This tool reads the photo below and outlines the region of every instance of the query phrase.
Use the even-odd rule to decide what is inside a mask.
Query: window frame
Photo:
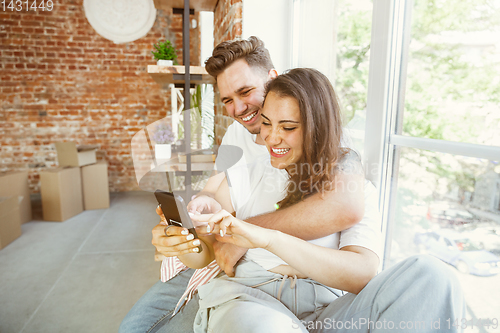
[[[500,147],[476,144],[424,138],[401,135],[405,93],[406,73],[411,27],[411,14],[413,7],[413,0],[400,1],[396,0],[374,0],[372,24],[367,106],[365,133],[364,161],[366,178],[373,182],[379,189],[379,207],[382,214],[382,230],[384,238],[384,248],[383,269],[391,257],[391,246],[395,212],[400,152],[402,148],[413,148],[457,155],[500,161]]]

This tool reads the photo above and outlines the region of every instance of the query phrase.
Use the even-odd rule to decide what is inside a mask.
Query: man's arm
[[[225,178],[225,173],[221,172],[217,174],[216,171],[214,171],[201,192],[194,196],[187,206],[188,211],[194,213],[196,212],[201,213],[212,213],[220,210],[222,208],[214,200],[216,193],[222,182]]]
[[[349,228],[357,223],[364,217],[364,176],[360,158],[354,151],[351,150],[343,156],[337,167],[338,171],[335,179],[334,190],[317,193],[292,206],[269,213],[246,219],[247,222],[267,228],[278,230],[305,240],[317,239]]]
[[[335,180],[335,190],[328,192],[315,194],[302,201],[284,209],[280,209],[275,212],[261,215],[246,219],[247,222],[267,228],[277,230],[305,240],[317,239],[349,228],[359,222],[364,217],[364,175],[362,165],[358,155],[353,151],[349,151],[337,165],[338,170]],[[225,271],[228,276],[234,276],[234,267],[247,250],[235,245],[215,242],[214,246],[215,256],[220,267]]]
[[[211,175],[202,191],[199,192],[198,195],[206,195],[210,197],[214,198],[217,191],[220,185],[225,177],[225,173],[223,172],[218,172],[214,170]]]

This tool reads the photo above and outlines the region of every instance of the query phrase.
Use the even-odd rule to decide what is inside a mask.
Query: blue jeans
[[[168,332],[174,333],[179,332],[193,332],[193,321],[198,309],[198,299],[197,294],[174,318],[172,315],[176,305],[184,292],[191,277],[194,272],[193,268],[181,273],[166,283],[159,281],[154,285],[142,296],[125,317],[122,322],[119,329],[119,333],[147,333],[160,332],[168,328]],[[182,318],[189,318],[192,320],[182,320]]]

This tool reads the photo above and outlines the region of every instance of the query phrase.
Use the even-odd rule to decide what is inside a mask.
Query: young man
[[[433,281],[433,275],[447,273],[440,264],[426,258],[416,258],[406,261],[374,278],[361,293],[362,297],[350,294],[341,297],[331,304],[321,315],[319,325],[310,328],[332,325],[332,318],[342,318],[346,324],[357,324],[373,321],[377,328],[379,324],[376,320],[380,318],[407,319],[430,319],[456,318],[463,310],[463,299],[456,281],[451,277]],[[259,135],[261,119],[260,114],[265,83],[277,76],[267,51],[260,40],[252,36],[248,41],[225,42],[217,46],[206,64],[207,71],[216,79],[221,98],[229,115],[237,121],[229,127],[222,144],[241,146],[247,162],[267,152]],[[323,200],[320,193],[288,208],[249,219],[250,223],[278,230],[306,240],[315,239],[351,228],[363,228],[363,233],[373,232],[376,216],[364,216],[364,178],[361,172],[343,174],[343,182],[350,185],[328,193],[332,200]],[[166,283],[159,282],[148,291],[134,307],[123,321],[120,332],[191,332],[198,305],[196,295],[175,317],[171,315],[192,274],[192,270],[185,270]],[[158,225],[153,231],[153,243],[160,252],[169,257],[192,252],[198,246],[182,232],[182,228],[170,227],[166,229],[164,225]],[[209,180],[204,190],[193,199],[188,206],[189,210],[206,213],[218,211],[221,207],[213,198],[225,175],[221,173]],[[247,250],[223,243],[214,248],[218,265],[231,277],[234,273],[234,266]],[[428,297],[422,287],[413,285],[414,278],[418,278],[428,289],[430,295],[437,295],[438,299],[416,310],[414,305],[424,305],[423,298]],[[456,303],[451,301],[451,289],[456,291]],[[429,313],[425,308],[433,305],[433,313]],[[377,297],[383,289],[385,297]],[[367,331],[367,324],[359,331]],[[305,221],[309,228],[303,228]],[[400,297],[404,292],[406,297]]]

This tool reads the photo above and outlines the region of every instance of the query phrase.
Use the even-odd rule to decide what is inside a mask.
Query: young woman
[[[257,332],[275,332],[306,331],[301,322],[314,320],[320,315],[321,310],[346,291],[356,294],[375,276],[379,262],[379,236],[377,232],[378,225],[359,225],[350,229],[317,240],[305,241],[275,230],[263,228],[246,223],[242,219],[271,211],[277,207],[283,209],[318,192],[323,193],[326,201],[329,193],[342,186],[351,186],[343,182],[345,174],[362,173],[360,161],[356,153],[349,149],[340,147],[342,132],[340,108],[334,91],[328,79],[318,71],[311,69],[294,69],[269,82],[262,111],[263,122],[260,134],[270,154],[270,161],[253,161],[262,167],[252,169],[246,189],[238,185],[238,194],[224,181],[219,188],[216,198],[224,209],[213,215],[194,216],[193,221],[208,222],[208,230],[219,242],[227,242],[250,249],[237,267],[235,277],[222,276],[199,288],[200,306],[195,323],[195,332],[215,331],[220,332],[248,331]],[[205,266],[214,259],[209,245],[214,239],[204,238],[207,251],[178,257],[188,266],[198,268]],[[238,181],[238,172],[229,173],[229,184]],[[376,205],[369,206],[376,215]],[[279,170],[286,170],[285,179]],[[365,199],[367,191],[372,193],[370,188],[365,188]],[[375,224],[379,223],[378,218],[373,218]],[[309,224],[304,220],[304,229]]]

